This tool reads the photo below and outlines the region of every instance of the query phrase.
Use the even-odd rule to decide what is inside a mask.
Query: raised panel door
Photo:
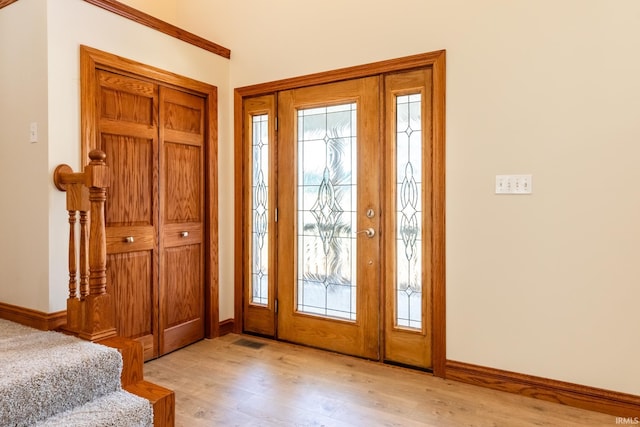
[[[106,153],[106,161],[111,171],[111,179],[105,210],[107,242],[107,268],[109,292],[114,296],[116,327],[119,335],[136,339],[142,343],[146,360],[158,356],[157,284],[158,270],[158,249],[157,234],[158,221],[157,192],[158,170],[157,85],[106,71],[97,71],[97,94],[98,147]]]
[[[204,99],[198,96],[165,87],[160,87],[160,141],[161,147],[160,166],[160,220],[162,224],[160,239],[161,256],[160,299],[160,353],[164,354],[203,338],[204,334],[204,233],[204,146],[206,113]]]

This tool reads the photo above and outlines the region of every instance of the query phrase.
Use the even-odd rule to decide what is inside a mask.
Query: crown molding
[[[230,59],[231,51],[227,48],[199,36],[167,22],[161,20],[139,10],[114,0],[83,0],[88,3],[158,31],[175,38],[203,49],[227,59]],[[0,9],[1,9],[19,0],[0,0]]]

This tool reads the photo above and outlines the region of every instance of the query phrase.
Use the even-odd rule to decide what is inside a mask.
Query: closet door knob
[[[133,236],[130,236],[126,237],[122,240],[126,243],[132,243],[134,242],[134,238]]]
[[[180,236],[184,238],[184,237],[188,237],[189,236],[189,232],[187,231],[182,231],[180,234]]]

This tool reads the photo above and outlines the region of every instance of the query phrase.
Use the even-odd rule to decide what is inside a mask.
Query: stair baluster
[[[80,211],[80,245],[79,249],[80,267],[80,300],[84,300],[89,293],[89,262],[88,264],[89,257],[88,246],[89,236],[89,211]]]
[[[77,298],[77,278],[76,260],[75,233],[77,218],[77,210],[67,205],[69,218],[69,249],[68,253],[69,275],[69,295],[67,301],[67,329],[74,332],[78,332],[81,324],[79,302]]]

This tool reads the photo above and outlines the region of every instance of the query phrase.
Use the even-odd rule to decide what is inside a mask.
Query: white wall
[[[66,268],[68,226],[65,208],[65,195],[52,185],[52,172],[59,163],[67,163],[77,170],[80,164],[80,95],[79,50],[82,44],[214,85],[218,87],[221,144],[225,143],[223,136],[227,134],[228,113],[224,107],[229,103],[228,77],[229,65],[228,60],[145,27],[79,0],[22,0],[0,10],[0,100],[0,165],[1,169],[0,192],[4,207],[0,211],[0,256],[0,301],[46,312],[65,310],[68,275]],[[28,144],[29,124],[32,120],[40,123],[40,143]],[[221,275],[221,282],[232,283],[233,278]],[[233,204],[224,198],[220,203]]]
[[[47,312],[48,308],[48,184],[49,179],[47,165],[48,143],[46,21],[46,4],[36,0],[24,0],[12,4],[0,10],[0,196],[3,205],[0,211],[0,301],[11,304]],[[31,122],[38,123],[38,143],[30,143],[29,129]]]
[[[640,169],[637,165],[640,154],[640,3],[635,0],[547,0],[533,1],[403,0],[399,1],[335,0],[301,4],[298,0],[248,1],[218,1],[184,0],[176,12],[177,24],[232,49],[231,88],[447,48],[447,355],[449,359],[640,395],[640,363],[640,325],[637,314],[640,302]],[[529,196],[497,196],[493,193],[495,174],[532,173],[534,194]],[[222,295],[222,306],[232,307],[232,289]],[[231,161],[220,172],[231,182]],[[233,217],[230,205],[220,214],[227,220]]]

